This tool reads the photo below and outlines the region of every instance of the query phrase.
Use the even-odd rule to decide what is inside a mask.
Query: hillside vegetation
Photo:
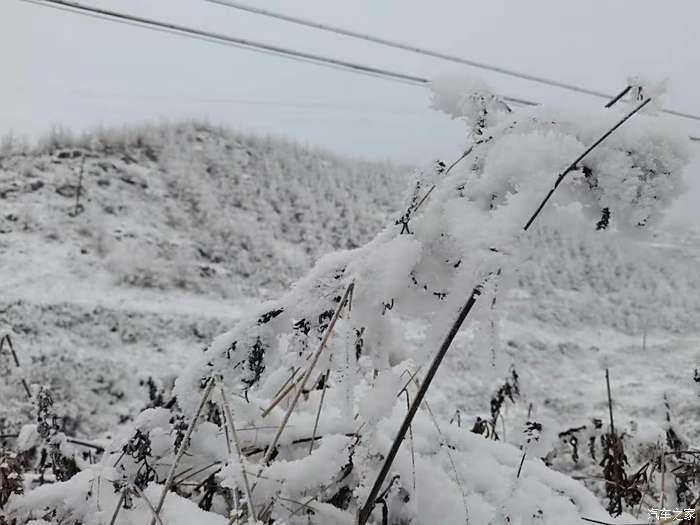
[[[330,346],[340,358],[319,364],[327,374],[308,388],[255,497],[271,500],[294,524],[305,518],[284,506],[316,496],[308,523],[352,523],[351,509],[360,504],[406,409],[400,386],[409,398],[415,391],[405,377],[425,365],[478,275],[499,275],[496,285],[489,283],[469,325],[459,333],[429,395],[430,412],[422,408],[396,465],[400,474],[382,497],[394,523],[464,523],[463,514],[483,522],[521,517],[523,523],[577,523],[581,515],[602,519],[621,495],[602,482],[601,456],[611,451],[599,421],[607,419],[608,401],[602,372],[611,371],[617,430],[625,441],[628,473],[658,456],[663,438],[676,451],[697,442],[700,432],[697,409],[700,303],[700,242],[686,232],[655,230],[625,236],[614,228],[603,231],[560,208],[517,243],[503,240],[509,200],[517,190],[531,193],[515,203],[529,209],[538,185],[523,190],[517,183],[521,163],[497,148],[519,141],[542,149],[521,148],[521,159],[545,188],[559,163],[579,147],[578,126],[591,135],[590,122],[563,120],[561,135],[540,132],[550,121],[537,115],[515,130],[503,124],[501,137],[447,175],[432,166],[419,173],[405,167],[344,158],[282,140],[242,135],[197,122],[94,132],[78,138],[57,130],[32,149],[5,141],[0,162],[0,337],[9,333],[23,367],[17,368],[6,350],[1,355],[0,452],[10,449],[26,470],[44,440],[78,438],[108,449],[97,464],[84,453],[69,475],[54,468],[54,481],[15,498],[19,515],[34,515],[34,508],[57,509],[76,522],[89,515],[108,521],[122,493],[133,496],[136,506],[124,509],[121,521],[151,519],[132,485],[156,501],[177,441],[198,401],[206,372],[214,366],[228,384],[253,472],[285,409],[280,404],[263,423],[261,414],[292,369],[303,370],[351,279],[358,279],[353,311],[343,315]],[[204,516],[218,524],[231,502],[223,478],[241,498],[240,466],[226,454],[219,397],[210,403],[181,466],[196,472],[190,484],[177,487],[164,511],[168,523],[189,523]],[[700,486],[693,470],[682,488],[680,474],[666,490],[678,505],[691,503]],[[35,422],[42,395],[52,397],[42,413],[55,417],[49,439]],[[546,427],[540,444],[524,443],[523,425],[536,419]],[[418,214],[409,217],[416,200],[433,182],[437,189]],[[156,466],[143,478],[138,447],[145,445]],[[45,387],[33,403],[27,400],[20,379]],[[118,479],[102,495],[92,498],[93,480]],[[309,436],[319,402],[328,395],[316,437]],[[219,477],[195,471],[214,459],[224,467]],[[639,515],[637,495],[629,492],[623,511]],[[522,481],[514,478],[523,451],[531,445]],[[652,482],[646,485],[650,505],[660,492]],[[27,474],[27,486],[43,485],[33,474]],[[694,464],[670,458],[691,471]],[[642,495],[641,480],[630,486]],[[603,173],[611,164],[593,166]]]
[[[354,248],[369,240],[384,224],[385,215],[394,207],[407,171],[388,164],[347,159],[278,139],[240,135],[204,124],[187,123],[118,130],[102,130],[75,140],[67,132],[55,131],[33,149],[0,157],[0,196],[4,203],[0,232],[33,235],[46,241],[74,245],[83,261],[65,265],[76,272],[78,267],[106,270],[123,283],[142,287],[175,288],[210,293],[225,297],[244,293],[257,295],[286,286],[323,253],[331,250]],[[77,215],[75,206],[77,191],[81,191]]]

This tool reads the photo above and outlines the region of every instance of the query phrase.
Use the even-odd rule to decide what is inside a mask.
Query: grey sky
[[[461,126],[428,109],[427,90],[242,50],[63,13],[15,0],[3,0],[0,9],[0,43],[6,63],[0,89],[0,119],[2,130],[32,137],[58,123],[77,130],[101,124],[119,124],[160,118],[206,117],[238,129],[283,135],[345,153],[415,162],[457,155],[462,139]],[[352,2],[266,0],[255,5],[457,54],[477,60],[615,93],[628,74],[642,73],[657,78],[669,77],[667,105],[700,114],[700,100],[696,96],[700,73],[700,4],[697,0],[651,1],[492,0],[477,2],[437,0],[356,0]],[[391,69],[428,78],[455,65],[289,24],[195,0],[83,0],[89,3]],[[601,104],[599,100],[490,73],[474,71],[501,93],[531,98],[544,102],[586,107]],[[700,135],[700,125],[687,124],[690,132]]]

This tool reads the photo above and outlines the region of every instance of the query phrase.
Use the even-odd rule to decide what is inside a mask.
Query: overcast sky
[[[0,44],[4,61],[0,93],[0,130],[33,137],[56,124],[79,130],[102,124],[112,125],[163,119],[202,118],[243,130],[287,136],[343,153],[411,162],[453,157],[461,150],[462,126],[428,109],[429,97],[425,89],[248,51],[78,16],[15,0],[3,0],[0,9]],[[248,0],[255,5],[459,55],[476,60],[610,92],[621,89],[627,75],[640,73],[657,78],[669,78],[667,105],[700,115],[700,99],[697,95],[700,78],[700,3],[696,0],[651,1],[490,0],[486,1],[444,0],[356,0],[352,2]],[[79,0],[83,2],[426,77],[456,67],[444,62],[282,22],[198,0]],[[588,107],[600,104],[600,100],[467,67],[503,94],[530,98],[547,103]],[[700,183],[691,200],[686,199],[684,208],[700,220]],[[700,135],[700,124],[687,123],[689,132]]]

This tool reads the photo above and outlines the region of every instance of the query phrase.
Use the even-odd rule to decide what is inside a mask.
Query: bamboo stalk
[[[158,516],[164,504],[169,489],[174,479],[177,467],[189,443],[189,440],[196,426],[197,421],[210,395],[215,383],[214,379],[211,376],[208,380],[207,385],[197,408],[191,419],[183,439],[178,450],[174,461],[168,473],[162,492],[155,510],[156,517]],[[151,525],[155,525],[155,518],[151,521]]]
[[[252,495],[247,474],[244,467],[243,456],[241,452],[240,443],[238,439],[232,414],[225,392],[223,385],[220,382],[219,386],[223,404],[225,415],[230,431],[238,458],[242,474],[249,515],[253,520],[257,521],[254,504],[252,499]]]

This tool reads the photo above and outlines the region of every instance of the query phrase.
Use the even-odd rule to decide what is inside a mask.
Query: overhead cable
[[[249,5],[233,0],[206,0],[209,2],[281,20],[288,22],[374,43],[419,54],[495,72],[501,74],[571,91],[610,100],[614,95],[568,83],[481,62],[385,38],[362,33],[356,31],[293,16]],[[672,109],[661,109],[662,112],[684,118],[700,121],[700,116]]]

